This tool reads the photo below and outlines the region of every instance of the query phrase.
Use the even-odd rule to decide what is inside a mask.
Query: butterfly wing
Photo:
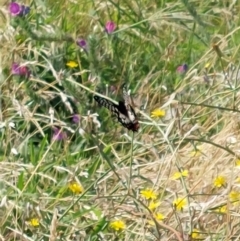
[[[139,128],[139,124],[135,113],[133,109],[130,104],[130,96],[129,96],[125,85],[123,85],[123,97],[124,101],[119,101],[119,104],[117,105],[111,101],[108,100],[104,98],[98,96],[94,96],[94,99],[102,106],[103,106],[108,109],[114,114],[117,116],[118,120],[122,125],[128,129],[133,131],[137,131]]]
[[[114,114],[118,117],[119,113],[119,109],[118,105],[114,104],[113,102],[106,99],[98,96],[94,96],[94,98],[98,103],[99,105],[103,106],[108,109]]]
[[[130,97],[126,88],[126,86],[127,85],[123,84],[123,96],[125,107],[127,111],[127,114],[130,120],[133,122],[137,119],[136,113],[135,112],[131,105],[131,101]]]
[[[119,103],[118,108],[120,113],[118,117],[118,121],[125,127],[129,129],[130,129],[129,126],[131,126],[132,122],[129,117],[129,112],[126,107],[125,103],[123,101],[119,101]]]
[[[131,101],[130,102],[130,97],[127,90],[125,82],[122,86],[123,96],[124,101],[125,105],[129,105]]]

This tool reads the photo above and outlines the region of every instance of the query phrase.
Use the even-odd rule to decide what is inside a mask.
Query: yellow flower
[[[155,109],[155,110],[151,112],[151,117],[154,118],[160,117],[164,117],[166,113],[165,114],[165,110],[159,109]]]
[[[236,167],[240,167],[240,159],[238,159],[235,161]]]
[[[201,236],[198,229],[193,229],[191,235],[192,238],[195,239],[200,239],[201,237]]]
[[[163,221],[165,218],[165,216],[161,213],[157,213],[153,215],[156,220],[159,221]],[[152,226],[156,225],[154,224],[156,223],[152,220],[148,220],[148,223]]]
[[[142,196],[148,200],[149,199],[155,200],[157,197],[157,193],[152,190],[148,189],[144,189],[146,190],[143,190],[140,192]]]
[[[68,67],[73,68],[77,67],[79,65],[74,61],[68,61],[66,64]]]
[[[32,218],[29,222],[30,225],[34,227],[38,227],[39,225],[39,219],[37,218]]]
[[[165,219],[165,216],[161,213],[157,213],[153,216],[157,219],[155,220],[161,221]]]
[[[202,151],[202,147],[199,147],[195,148],[195,150],[191,151],[190,154],[191,157],[197,157],[201,155]]]
[[[214,186],[219,188],[225,186],[226,184],[226,178],[223,176],[217,176],[214,181]]]
[[[173,177],[171,178],[175,180],[182,178],[180,177],[187,177],[189,173],[188,174],[188,170],[182,170],[184,171],[174,173]]]
[[[236,191],[232,191],[229,193],[229,197],[230,201],[234,203],[235,205],[240,203],[240,192]]]
[[[227,206],[225,205],[220,207],[216,210],[220,213],[226,213],[227,211]]]
[[[115,230],[117,231],[121,231],[125,229],[126,227],[125,223],[121,220],[115,220],[116,221],[112,221],[110,224],[110,227]]]
[[[187,202],[186,198],[177,198],[177,199],[173,201],[173,206],[179,211],[180,211],[186,206]]]
[[[151,201],[148,206],[148,208],[152,211],[156,209],[156,208],[162,203],[158,202]]]
[[[79,194],[83,192],[84,190],[82,186],[78,183],[74,181],[72,182],[70,182],[68,187],[69,187],[70,190],[75,194]]]

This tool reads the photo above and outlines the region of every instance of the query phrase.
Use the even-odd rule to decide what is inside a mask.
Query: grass
[[[239,180],[239,86],[239,32],[238,1],[231,4],[227,1],[132,1],[90,1],[78,2],[70,1],[24,2],[32,8],[26,16],[14,17],[10,15],[7,2],[2,4],[0,10],[0,60],[0,85],[1,89],[0,108],[0,178],[1,196],[0,240],[7,240],[185,240],[239,240],[239,201],[240,197]],[[123,82],[127,84],[138,114],[140,128],[137,133],[133,133],[120,125],[107,110],[98,106],[93,97],[96,93],[114,101],[121,100]],[[108,35],[104,29],[106,22],[112,20],[118,27]],[[20,65],[23,74],[13,74],[11,69],[14,62]],[[158,117],[151,114],[156,109],[165,110],[165,116]],[[87,46],[84,50],[75,43],[80,39],[85,39]],[[188,65],[188,70],[179,71],[179,66]],[[75,67],[68,66],[69,61],[75,61]],[[77,115],[78,120],[73,123],[73,115]]]

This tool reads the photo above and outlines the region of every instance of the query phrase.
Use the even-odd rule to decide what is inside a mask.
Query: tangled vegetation
[[[0,9],[0,58],[0,82],[1,86],[0,109],[0,183],[1,187],[0,198],[0,240],[86,240],[90,241],[101,240],[176,240],[180,241],[201,240],[240,240],[239,218],[240,196],[240,115],[238,90],[240,86],[239,64],[240,22],[239,15],[240,3],[236,1],[113,1],[60,1],[3,2]],[[97,95],[115,103],[123,99],[121,86],[125,83],[140,126],[136,133],[123,127],[108,109],[100,107],[93,97]]]

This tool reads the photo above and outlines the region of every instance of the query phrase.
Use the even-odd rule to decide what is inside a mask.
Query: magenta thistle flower
[[[15,75],[23,76],[27,78],[30,76],[30,71],[28,67],[26,66],[20,66],[19,64],[15,63],[13,63],[12,66],[12,74]]]
[[[186,64],[184,64],[177,67],[177,72],[181,74],[186,73],[188,69],[188,65]]]
[[[116,28],[116,24],[114,22],[110,21],[108,21],[105,26],[105,31],[109,34],[113,33]]]
[[[22,76],[29,77],[30,76],[30,72],[27,66],[24,66],[20,67],[20,75]]]
[[[12,74],[15,75],[20,75],[20,71],[19,68],[20,68],[19,64],[15,63],[13,63],[12,66]]]
[[[65,132],[60,129],[56,127],[54,127],[53,130],[54,131],[53,136],[53,140],[58,141],[60,141],[66,139],[67,135],[66,132]]]
[[[17,16],[19,15],[21,11],[21,7],[18,3],[14,2],[11,2],[9,5],[9,12],[12,14],[10,15]]]
[[[78,39],[76,42],[76,44],[80,47],[85,50],[87,50],[87,44],[86,40],[82,39]]]
[[[11,2],[9,5],[9,11],[12,16],[24,16],[30,12],[30,8],[29,6],[21,5],[15,2]]]
[[[74,114],[72,117],[72,121],[77,124],[78,122],[79,124],[80,119],[80,115],[78,114]]]

